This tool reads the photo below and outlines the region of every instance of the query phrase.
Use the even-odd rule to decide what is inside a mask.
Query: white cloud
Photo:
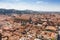
[[[56,6],[52,5],[54,6],[48,5],[36,5],[38,4],[31,5],[24,3],[18,3],[14,4],[8,3],[0,3],[0,8],[12,9],[25,10],[26,9],[40,11],[38,10],[43,11],[60,11],[60,6]]]
[[[37,1],[36,0],[36,4],[48,4],[48,2],[41,0]]]
[[[37,4],[44,3],[44,1],[36,1]]]

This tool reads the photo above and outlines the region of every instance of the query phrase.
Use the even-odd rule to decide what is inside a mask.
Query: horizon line
[[[40,10],[36,10],[24,9],[20,10],[22,9],[18,9],[8,8],[0,8],[1,9],[12,10],[17,10],[22,11],[26,10],[31,11],[36,11],[40,12],[38,11],[43,12],[60,12],[60,11],[46,11]]]

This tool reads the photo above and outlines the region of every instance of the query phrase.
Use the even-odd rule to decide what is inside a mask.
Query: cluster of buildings
[[[57,38],[59,33],[58,30],[59,32],[58,28],[60,27],[60,18],[59,14],[14,14],[10,15],[0,15],[0,32],[1,38],[0,36],[1,40],[57,40]]]

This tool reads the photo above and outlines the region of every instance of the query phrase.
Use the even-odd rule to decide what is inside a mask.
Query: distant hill
[[[9,9],[0,9],[0,14],[10,14],[14,13],[19,14],[45,14],[56,13],[60,14],[60,12],[49,12],[39,11],[27,10],[21,10]]]

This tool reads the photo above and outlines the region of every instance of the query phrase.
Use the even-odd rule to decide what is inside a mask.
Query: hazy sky
[[[60,0],[0,0],[0,8],[13,9],[22,10],[26,10],[26,9],[30,10],[43,11],[60,11]]]

